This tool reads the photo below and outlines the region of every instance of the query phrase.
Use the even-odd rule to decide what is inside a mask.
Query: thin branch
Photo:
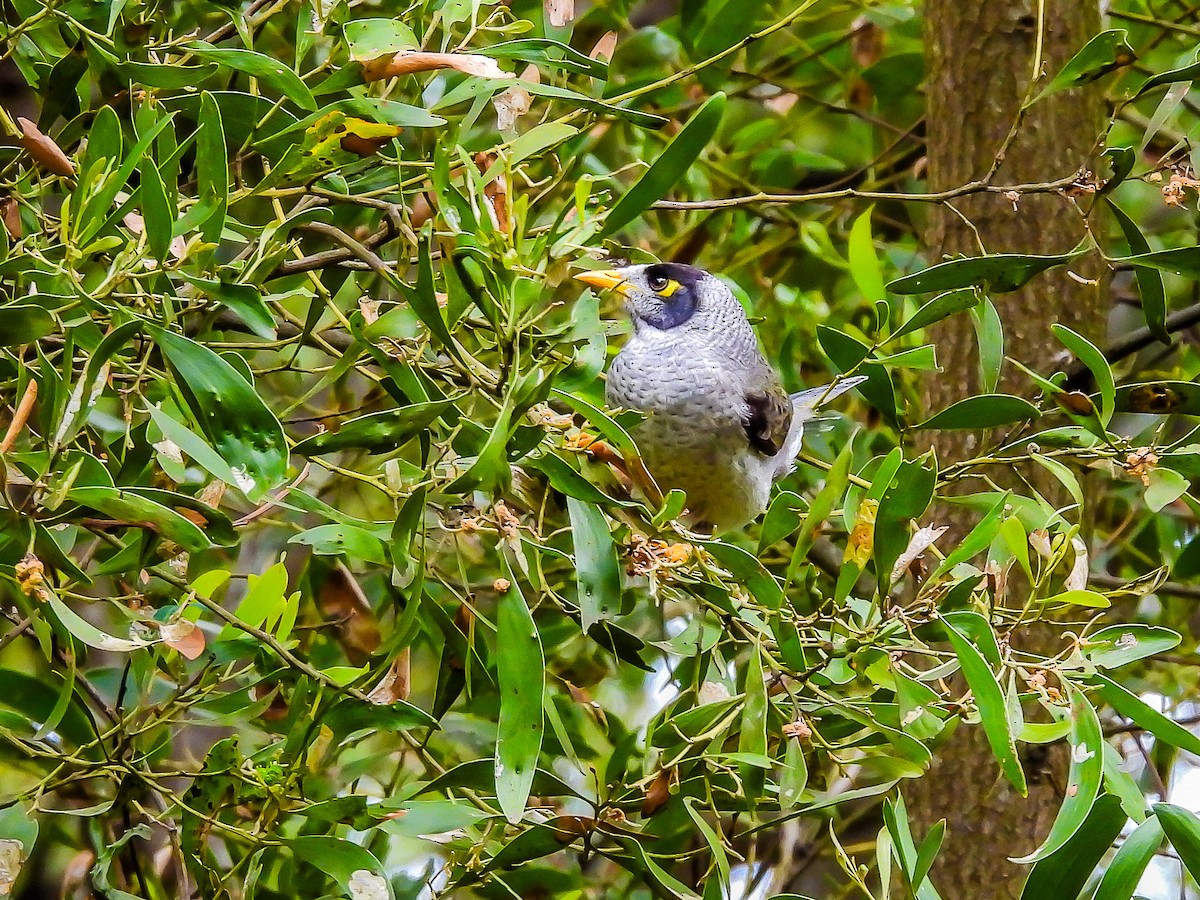
[[[864,191],[854,189],[792,194],[775,194],[763,192],[750,195],[695,201],[679,201],[661,200],[652,205],[656,209],[683,210],[720,209],[763,204],[772,205],[817,202],[845,199],[880,201],[942,203],[964,196],[981,193],[1019,194],[1059,193],[1075,184],[1078,179],[1078,172],[1051,181],[1036,183],[1008,185],[992,185],[981,179],[944,191],[926,193],[902,192]]]
[[[1111,364],[1126,358],[1155,343],[1157,339],[1150,331],[1148,327],[1141,327],[1114,341],[1104,351],[1104,358]],[[1200,302],[1173,313],[1166,318],[1165,329],[1170,335],[1179,332],[1200,323]],[[1084,364],[1078,362],[1067,371],[1067,387],[1079,388],[1081,382],[1090,377],[1090,372]],[[1175,341],[1169,346],[1173,347],[1179,342]]]

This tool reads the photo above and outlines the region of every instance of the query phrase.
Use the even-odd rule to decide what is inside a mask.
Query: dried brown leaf
[[[618,37],[617,32],[613,31],[607,32],[598,40],[589,53],[589,57],[595,60],[599,60],[610,61],[615,51]]]
[[[575,17],[574,0],[544,0],[544,8],[549,23],[554,27],[562,27],[571,23]]]
[[[446,53],[404,50],[390,55],[381,56],[362,65],[364,81],[369,82],[426,71],[451,68],[466,74],[484,78],[499,79],[512,78],[512,74],[502,70],[493,58],[475,54]]]
[[[40,166],[54,174],[66,177],[74,177],[75,173],[74,163],[52,138],[46,135],[31,121],[20,116],[17,121],[22,131],[21,145]]]
[[[186,619],[180,619],[176,621],[164,624],[161,629],[163,643],[169,647],[176,650],[189,660],[196,660],[205,650],[205,639],[204,632],[194,623]]]

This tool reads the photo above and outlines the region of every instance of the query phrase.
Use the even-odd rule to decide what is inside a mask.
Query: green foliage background
[[[1056,328],[1064,356],[1029,374],[1022,397],[980,396],[940,411],[920,408],[920,378],[940,375],[924,329],[951,314],[976,317],[983,382],[993,392],[1004,358],[994,298],[1051,268],[1098,256],[1141,301],[1140,325],[1166,337],[1200,278],[1191,161],[1195,28],[1123,3],[1107,31],[1029,96],[1102,79],[1114,108],[1091,173],[1053,170],[1012,194],[1057,191],[1098,216],[1094,242],[1063,258],[923,259],[922,22],[915,4],[686,2],[664,12],[618,0],[590,5],[424,0],[405,5],[285,0],[250,3],[11,0],[1,44],[31,89],[32,111],[2,115],[10,142],[0,150],[0,388],[4,417],[0,591],[9,628],[0,640],[0,839],[18,894],[34,897],[87,884],[111,897],[705,896],[789,889],[777,846],[788,822],[842,872],[828,894],[937,897],[926,877],[942,833],[913,834],[895,786],[923,774],[951,728],[984,728],[999,776],[1024,793],[1027,745],[1070,741],[1070,785],[1050,835],[1029,836],[1030,896],[1127,896],[1165,834],[1190,871],[1200,866],[1200,819],[1145,797],[1200,740],[1170,718],[1172,704],[1195,693],[1192,579],[1200,569],[1191,480],[1200,470],[1198,360],[1191,347],[1121,359],[1115,374],[1094,343]],[[764,348],[793,390],[854,372],[870,376],[860,395],[808,442],[803,463],[750,532],[702,542],[673,528],[682,497],[654,507],[631,497],[613,460],[635,466],[634,415],[603,408],[602,378],[616,306],[568,277],[608,256],[690,260],[724,276],[760,325]],[[953,482],[980,524],[896,566]],[[1075,502],[1058,509],[1029,486],[1009,494],[977,475],[994,463],[1040,465]],[[976,460],[940,461],[916,448],[918,429],[985,429]],[[1115,727],[1154,734],[1140,781],[1125,773]],[[1048,617],[1062,637],[1049,659],[1021,644],[1019,626]],[[875,844],[843,849],[839,835],[884,802]],[[1114,858],[1108,847],[1131,819],[1137,829]],[[1149,690],[1168,698],[1166,713],[1139,698]],[[378,75],[376,59],[415,69]]]

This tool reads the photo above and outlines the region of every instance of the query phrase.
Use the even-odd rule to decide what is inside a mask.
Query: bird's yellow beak
[[[573,277],[599,289],[615,289],[623,294],[627,294],[634,288],[624,277],[615,270],[584,271]]]

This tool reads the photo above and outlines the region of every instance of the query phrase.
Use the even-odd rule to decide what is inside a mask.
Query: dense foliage
[[[921,18],[915,5],[742,0],[661,4],[420,0],[404,5],[318,0],[256,0],[243,8],[202,0],[9,0],[0,44],[28,87],[2,114],[0,269],[0,595],[8,625],[0,642],[0,894],[128,897],[735,896],[793,891],[814,862],[834,863],[822,896],[938,896],[926,876],[943,832],[913,833],[896,785],[922,775],[951,728],[983,728],[995,758],[978,760],[1021,794],[1034,776],[1029,748],[1067,740],[1072,766],[1052,831],[1029,836],[1030,896],[1127,897],[1165,838],[1190,871],[1200,874],[1200,819],[1165,801],[1177,748],[1200,753],[1200,740],[1170,716],[1193,691],[1200,504],[1188,491],[1200,468],[1196,351],[1162,344],[1197,319],[1196,187],[1187,138],[1196,128],[1193,12],[1165,22],[1133,0],[1065,68],[1030,85],[1030,102],[1101,79],[1113,111],[1090,171],[1047,169],[1043,183],[1006,187],[1003,168],[977,190],[1051,193],[1093,215],[1095,240],[1066,255],[929,260],[920,249],[923,196]],[[759,324],[764,346],[791,391],[853,373],[869,379],[808,442],[801,465],[748,533],[705,539],[676,527],[683,496],[647,504],[629,491],[637,416],[604,407],[602,383],[618,302],[583,289],[569,275],[609,258],[690,260],[724,276]],[[996,298],[1053,268],[1100,260],[1141,309],[1119,351],[1056,327],[1062,354],[997,395],[1006,350]],[[921,408],[920,378],[941,375],[925,329],[950,315],[974,317],[983,393],[943,410]],[[939,461],[924,434],[978,429],[975,458]],[[969,534],[943,533],[949,499],[978,513]],[[882,805],[882,824],[865,844],[842,839]],[[1049,654],[1022,627],[1043,619],[1055,630]],[[1001,486],[989,477],[997,466],[1044,474]]]

